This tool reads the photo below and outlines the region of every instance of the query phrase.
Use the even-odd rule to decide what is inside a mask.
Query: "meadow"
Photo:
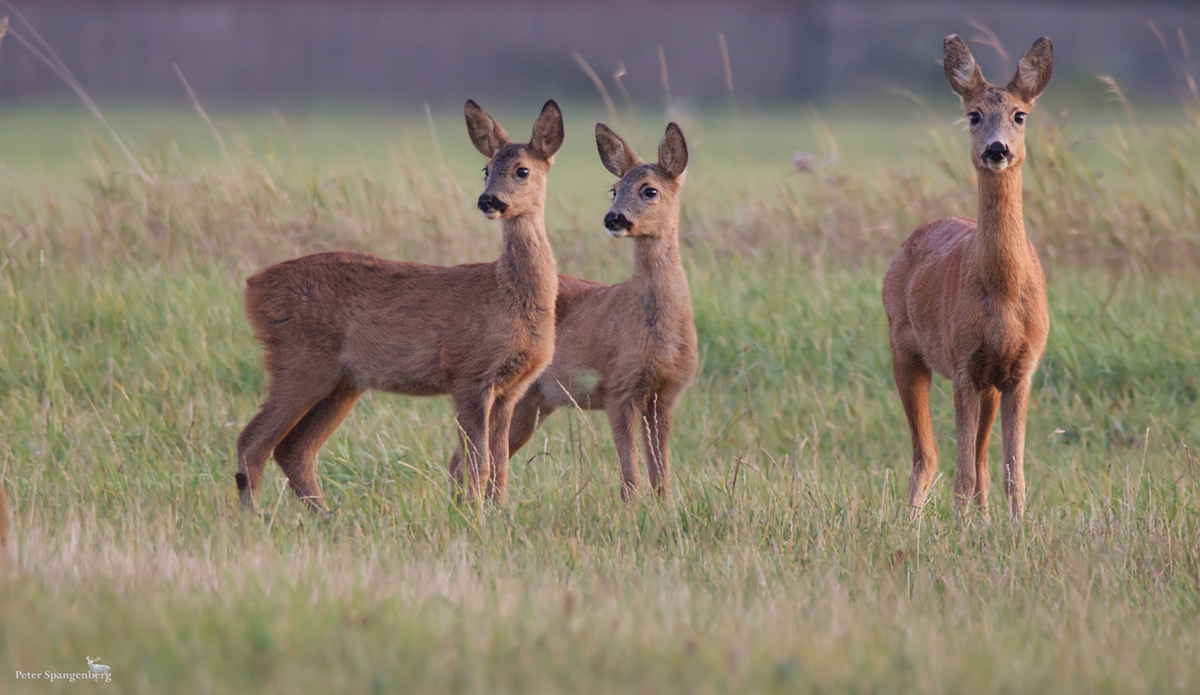
[[[0,143],[0,474],[12,501],[14,546],[0,577],[0,691],[67,692],[85,685],[11,680],[14,671],[85,671],[85,653],[112,667],[112,689],[124,692],[689,693],[1166,693],[1200,689],[1200,133],[1190,112],[1147,120],[1125,106],[1080,122],[1048,98],[1034,115],[1025,175],[1027,227],[1048,271],[1052,332],[1032,396],[1027,437],[1028,519],[1009,522],[999,495],[999,424],[992,439],[993,520],[952,514],[953,409],[947,381],[936,379],[932,403],[943,468],[926,509],[913,520],[903,502],[912,457],[907,426],[894,387],[879,285],[888,260],[916,224],[951,214],[975,216],[974,181],[952,98],[920,107],[897,96],[892,114],[801,110],[675,111],[692,148],[681,231],[700,341],[701,370],[675,415],[672,499],[619,502],[616,459],[602,414],[558,412],[513,461],[506,504],[480,509],[454,507],[445,465],[455,441],[448,401],[368,394],[322,451],[318,470],[332,514],[306,514],[273,462],[264,477],[263,517],[242,514],[234,490],[235,438],[265,392],[259,352],[241,311],[241,284],[255,268],[305,252],[341,248],[439,264],[491,259],[499,232],[473,210],[483,179],[458,114],[213,114],[222,145],[193,113],[143,109],[108,114],[133,151],[136,167],[79,111],[16,110],[0,113],[8,137]],[[632,249],[600,226],[613,180],[596,158],[591,124],[602,117],[650,157],[666,119],[565,105],[568,138],[551,174],[547,223],[562,272],[613,282],[628,276]],[[513,136],[525,135],[538,106],[492,110]]]

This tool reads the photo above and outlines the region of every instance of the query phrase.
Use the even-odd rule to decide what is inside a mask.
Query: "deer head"
[[[678,194],[682,185],[688,160],[688,151],[684,137],[678,125],[672,122],[667,126],[665,134],[659,145],[657,163],[645,164],[625,141],[603,123],[596,123],[596,139],[601,160],[607,170],[621,179],[613,188],[613,204],[603,220],[606,228],[613,237],[636,236],[659,236],[677,229],[679,211]]]
[[[465,103],[465,114],[469,137],[479,152],[490,160],[484,169],[485,189],[478,201],[479,210],[488,219],[513,218],[544,207],[547,173],[564,139],[564,131],[561,111],[554,100],[547,101],[535,123],[530,141],[524,144],[514,143],[495,119],[472,100]]]
[[[1051,77],[1053,57],[1052,43],[1046,36],[1038,39],[1020,61],[1014,76],[1004,88],[996,87],[987,82],[964,41],[955,34],[944,40],[944,71],[951,88],[960,96],[969,121],[972,138],[972,159],[977,169],[1002,170],[1012,167],[1020,167],[1025,157],[1025,119],[1035,100],[1045,89]]]

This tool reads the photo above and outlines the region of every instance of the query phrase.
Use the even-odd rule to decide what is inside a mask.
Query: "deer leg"
[[[632,403],[627,400],[615,403],[608,408],[607,412],[621,469],[621,498],[628,501],[639,486],[639,474],[634,430],[637,414]]]
[[[462,452],[457,470],[452,470],[456,483],[455,499],[471,500],[484,492],[490,472],[489,449],[489,421],[494,395],[493,389],[489,386],[481,391],[477,388],[460,391],[454,395],[456,424],[459,432],[460,448]],[[451,465],[455,464],[452,457]]]
[[[938,451],[933,433],[929,405],[929,396],[932,378],[932,373],[920,357],[893,351],[893,368],[895,380],[909,426],[913,451],[913,467],[908,488],[907,503],[912,513],[919,511],[924,505],[937,471]]]
[[[648,404],[642,424],[643,443],[651,487],[660,499],[666,500],[669,493],[670,474],[669,457],[669,442],[673,405],[662,401],[659,394],[654,394]]]
[[[976,438],[975,457],[975,468],[976,472],[974,496],[981,511],[986,519],[988,512],[988,496],[990,485],[990,474],[988,468],[988,446],[990,434],[999,406],[1000,398],[999,391],[993,387],[988,387],[981,393],[979,425]]]
[[[976,491],[976,457],[977,435],[979,430],[982,393],[967,379],[961,377],[954,382],[954,399],[956,422],[956,466],[954,481],[955,511],[961,516],[966,512],[968,503]]]
[[[541,423],[555,410],[548,406],[539,398],[529,396],[528,391],[526,396],[520,400],[514,409],[509,434],[508,452],[510,458],[527,443]]]
[[[1009,500],[1012,516],[1016,521],[1024,516],[1025,484],[1023,468],[1025,432],[1030,386],[1030,379],[1026,376],[1012,390],[1001,394],[1002,439],[1003,443],[1005,495]]]
[[[314,406],[331,392],[336,382],[332,379],[317,381],[302,379],[287,381],[282,377],[275,376],[263,405],[238,436],[238,470],[235,477],[242,507],[248,510],[253,510],[265,464],[272,451],[304,416]]]
[[[492,407],[489,420],[489,447],[491,466],[491,473],[487,483],[487,499],[494,502],[502,502],[506,491],[509,457],[510,426],[516,402],[512,397],[496,398]]]
[[[328,511],[316,473],[318,451],[349,413],[363,391],[343,384],[315,405],[291,430],[274,449],[274,457],[289,479],[289,485],[297,496],[314,512]]]

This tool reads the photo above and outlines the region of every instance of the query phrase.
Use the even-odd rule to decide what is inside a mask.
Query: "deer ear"
[[[679,126],[672,121],[667,127],[664,136],[660,142],[658,149],[658,165],[661,170],[672,179],[677,179],[682,175],[686,168],[689,156],[685,139]]]
[[[565,137],[562,114],[555,100],[549,100],[545,104],[534,126],[530,144],[531,149],[546,161],[550,161],[562,145]]]
[[[631,169],[641,164],[641,160],[629,145],[618,135],[603,123],[596,123],[595,133],[597,145],[600,158],[605,168],[617,177],[622,177]]]
[[[489,159],[504,145],[510,143],[511,139],[501,126],[483,109],[474,100],[467,100],[464,109],[468,132],[470,139],[479,152]]]
[[[953,90],[961,97],[966,99],[986,86],[982,73],[965,42],[958,35],[950,35],[944,41],[943,49],[944,53],[943,66],[946,77]]]
[[[1041,37],[1033,45],[1020,61],[1015,74],[1006,89],[1011,93],[1031,103],[1044,91],[1050,80],[1052,71],[1053,53],[1052,42],[1046,37]]]

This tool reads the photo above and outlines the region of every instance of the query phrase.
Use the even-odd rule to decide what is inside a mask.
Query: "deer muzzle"
[[[508,205],[492,194],[484,193],[479,197],[477,205],[482,214],[488,219],[496,219],[502,215],[507,209]]]
[[[624,213],[617,213],[609,211],[604,218],[604,223],[607,230],[615,237],[624,236],[634,227],[633,223],[625,217]]]
[[[1009,147],[1004,143],[999,141],[994,141],[987,146],[983,153],[982,157],[985,165],[993,169],[1003,169],[1010,163],[1013,158],[1013,154]]]

